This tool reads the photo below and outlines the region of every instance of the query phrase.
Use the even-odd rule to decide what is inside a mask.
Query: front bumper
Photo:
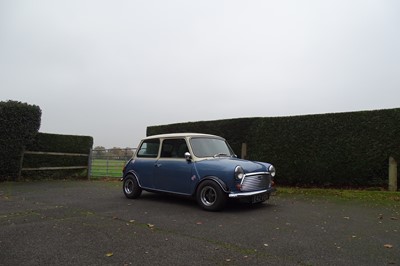
[[[277,190],[273,187],[272,187],[268,189],[254,191],[248,192],[237,192],[239,193],[232,192],[228,194],[228,197],[231,198],[242,198],[256,195],[266,193],[271,194],[271,193],[276,191]]]

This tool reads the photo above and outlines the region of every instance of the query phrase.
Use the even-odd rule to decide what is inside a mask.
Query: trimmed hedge
[[[25,148],[28,151],[53,152],[64,153],[89,154],[93,144],[93,138],[89,136],[66,135],[43,133],[38,133],[36,137],[32,143]],[[80,166],[88,166],[88,157],[84,156],[45,155],[31,154],[26,154],[24,157],[24,161],[23,168],[51,167]],[[22,176],[36,179],[45,178],[85,177],[87,177],[87,170],[83,169],[71,169],[69,170],[57,170],[35,171],[23,171]]]
[[[254,127],[255,123],[256,125],[261,118],[239,118],[237,119],[233,119],[210,121],[191,122],[185,123],[180,123],[168,125],[164,125],[147,127],[147,136],[159,134],[172,133],[178,133],[191,132],[211,134],[221,136],[228,140],[230,145],[236,154],[240,155],[241,151],[241,147],[242,143],[247,142],[247,136],[250,132],[249,129]]]
[[[0,102],[0,180],[13,179],[17,177],[20,166],[20,162],[21,156],[24,146],[30,143],[38,132],[41,121],[41,110],[38,106],[16,101],[8,101],[6,102]]]
[[[177,132],[193,131],[203,133],[209,133],[224,136],[234,149],[235,153],[240,154],[241,143],[248,143],[247,153],[250,160],[264,161],[273,163],[278,171],[277,180],[278,184],[308,186],[346,186],[350,187],[383,186],[387,185],[388,167],[388,157],[393,156],[398,162],[400,157],[400,109],[383,110],[285,117],[257,118],[249,118],[213,121],[205,121],[148,127],[147,135]]]
[[[66,153],[74,153],[89,154],[90,150],[93,145],[93,137],[89,136],[68,135],[56,134],[42,133],[38,133],[31,144],[27,146],[26,150],[33,151],[55,152]]]
[[[387,184],[388,172],[388,161],[389,155],[399,159],[400,143],[400,109],[316,115],[290,117],[268,118],[263,119],[254,130],[248,148],[249,158],[264,161],[271,161],[279,169],[280,183],[291,185],[344,186],[358,187],[363,186],[383,186]]]

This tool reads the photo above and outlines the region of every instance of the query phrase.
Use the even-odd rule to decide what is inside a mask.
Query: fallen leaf
[[[387,248],[392,248],[394,246],[390,244],[385,244],[384,247]]]
[[[133,223],[135,222],[135,220],[131,220],[128,222]]]
[[[390,217],[391,220],[398,220],[398,218],[396,217]]]
[[[198,225],[201,225],[203,223],[199,221],[200,222],[195,223]]]
[[[155,225],[153,224],[148,223],[147,226],[150,228],[154,228]]]
[[[266,247],[270,246],[268,244],[264,244],[265,248]]]
[[[349,221],[350,217],[346,216],[342,218],[347,219],[348,219]]]
[[[105,255],[108,257],[112,257],[114,255],[112,254],[114,253],[110,252]]]

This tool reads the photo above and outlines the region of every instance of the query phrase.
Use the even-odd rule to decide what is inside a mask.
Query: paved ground
[[[267,265],[400,265],[400,219],[399,209],[388,207],[367,206],[360,203],[334,202],[323,200],[309,200],[277,195],[266,204],[251,206],[244,204],[230,203],[224,211],[215,213],[203,211],[191,200],[163,195],[144,193],[139,200],[128,200],[123,195],[120,182],[56,181],[19,183],[0,183],[0,265]]]

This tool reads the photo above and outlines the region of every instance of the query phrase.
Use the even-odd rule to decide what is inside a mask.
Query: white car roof
[[[168,134],[163,134],[148,136],[145,138],[144,139],[163,138],[171,138],[178,137],[182,138],[189,137],[210,137],[223,139],[225,138],[220,137],[220,136],[208,134],[198,133],[170,133]]]

